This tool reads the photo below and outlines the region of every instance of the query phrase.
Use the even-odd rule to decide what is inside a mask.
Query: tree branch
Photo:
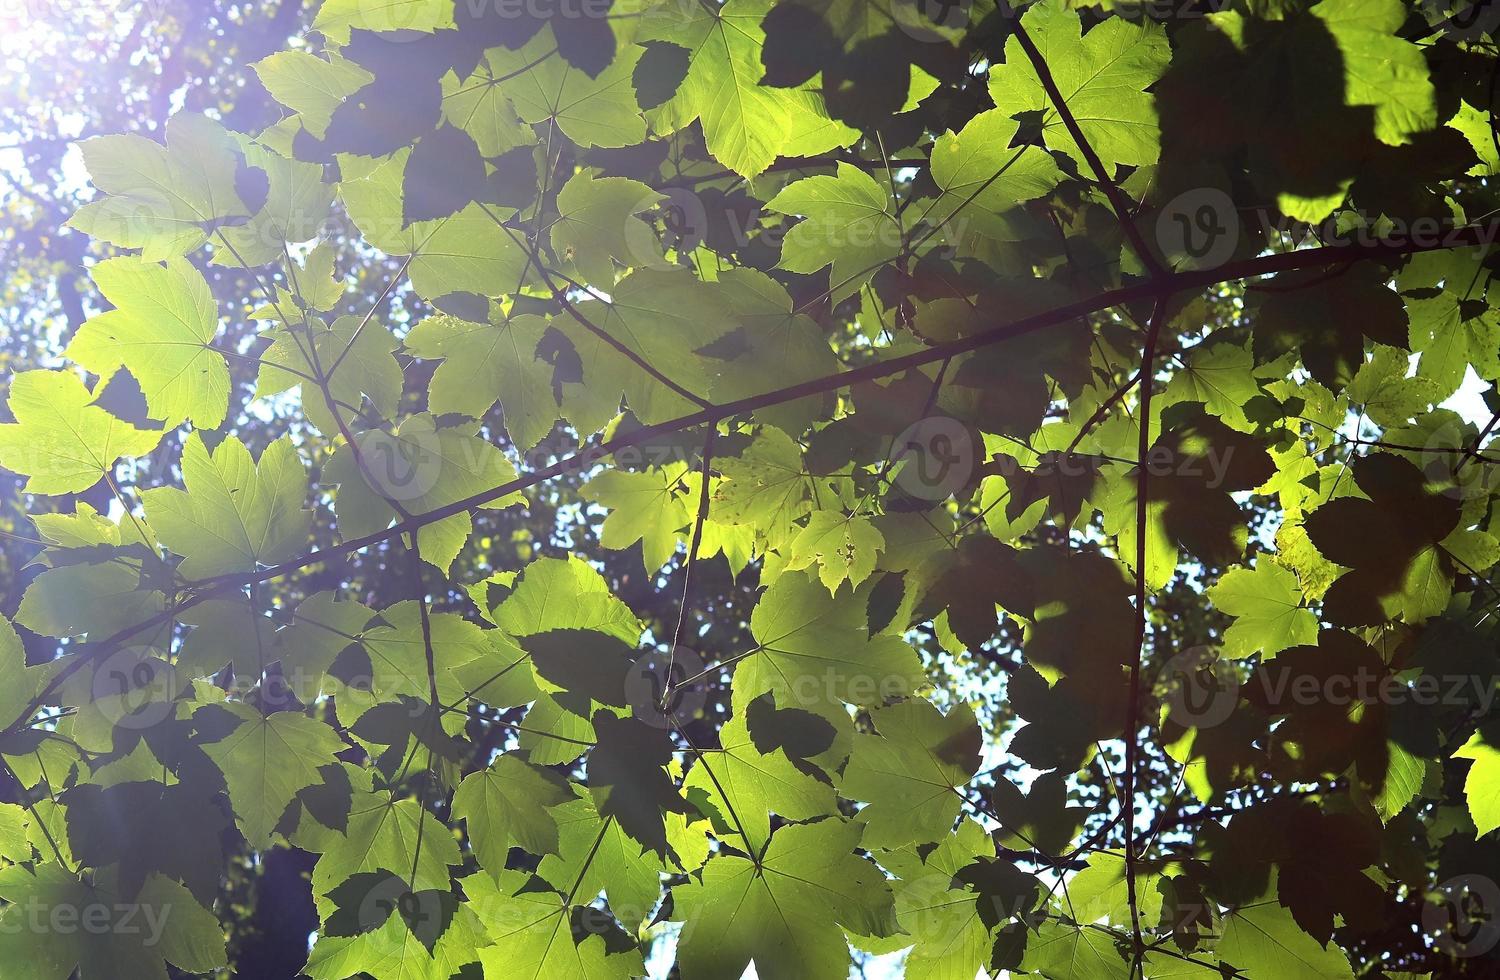
[[[1486,244],[1500,236],[1499,220],[1455,230],[1443,241],[1425,244],[1398,241],[1318,247],[1257,257],[1210,269],[1169,273],[1163,280],[1125,286],[920,351],[707,408],[631,432],[578,451],[549,465],[490,489],[395,524],[385,530],[349,540],[252,573],[206,579],[195,584],[202,589],[176,608],[179,612],[214,597],[251,584],[271,580],[324,560],[356,552],[543,482],[594,463],[603,456],[705,424],[900,373],[1108,309],[1177,292],[1205,288],[1237,280],[1382,257],[1391,258]],[[118,643],[169,619],[166,613],[147,618],[100,641],[94,654],[71,661],[35,696],[20,718],[28,718],[74,673],[96,656],[103,656]]]

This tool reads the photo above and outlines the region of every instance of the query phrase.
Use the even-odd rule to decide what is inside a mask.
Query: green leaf
[[[1337,946],[1324,946],[1298,927],[1290,912],[1272,899],[1252,903],[1236,909],[1225,916],[1217,952],[1222,961],[1252,976],[1284,977],[1290,980],[1347,980],[1353,976],[1348,961]]]
[[[690,809],[666,769],[672,758],[673,746],[665,731],[633,718],[618,718],[606,711],[595,711],[592,722],[598,736],[598,743],[589,756],[587,771],[590,794],[601,816],[614,819],[629,836],[663,857],[667,851],[664,813],[689,813]]]
[[[30,493],[57,495],[86,491],[110,471],[119,457],[144,456],[161,440],[162,432],[137,429],[92,403],[93,397],[73,372],[36,370],[13,375],[7,404],[17,422],[0,424],[0,466],[30,478],[24,488]]]
[[[737,856],[712,857],[696,879],[673,889],[675,919],[684,923],[677,955],[684,975],[709,980],[737,980],[753,960],[758,975],[769,977],[795,976],[816,980],[844,980],[850,968],[850,956],[841,926],[859,935],[884,936],[896,930],[893,895],[876,866],[851,853],[859,838],[859,826],[832,817],[813,824],[784,826],[773,835],[759,863]]]
[[[376,980],[448,980],[476,962],[478,949],[487,939],[485,928],[471,908],[459,907],[451,919],[445,917],[444,896],[436,892],[410,893],[389,885],[389,878],[383,880],[390,894],[377,893],[369,900],[377,915],[382,908],[390,913],[378,926],[354,936],[319,934],[303,972],[314,980],[343,980],[348,977],[368,975]],[[430,932],[440,926],[443,931],[434,938]]]
[[[408,514],[422,515],[464,499],[491,491],[516,479],[516,470],[510,460],[494,445],[472,434],[473,426],[439,427],[433,417],[426,414],[406,418],[394,434],[375,429],[356,436],[361,458],[345,443],[324,468],[323,481],[340,485],[334,504],[341,533],[347,539],[380,532],[400,517],[391,502],[399,503]],[[463,512],[422,527],[417,536],[423,559],[446,571],[466,541],[472,526],[469,513]],[[484,507],[504,508],[522,500],[517,492],[487,502]]]
[[[257,378],[256,395],[261,398],[302,385],[302,406],[310,421],[322,432],[331,436],[340,428],[319,386],[308,379],[324,378],[340,417],[351,425],[354,413],[366,396],[380,416],[394,416],[404,385],[403,373],[393,354],[400,344],[387,328],[376,321],[365,323],[362,317],[340,316],[330,326],[317,317],[306,323],[284,324],[268,332],[273,344],[261,354],[262,364]],[[262,308],[259,315],[281,317],[277,310]],[[291,309],[282,305],[282,313]]]
[[[792,298],[781,284],[757,269],[741,268],[720,271],[717,284],[741,326],[703,352],[722,362],[713,365],[712,399],[721,403],[764,394],[804,381],[836,374],[841,366],[817,323],[805,313],[796,312]],[[758,409],[754,414],[758,420],[791,433],[801,433],[823,414],[826,398],[812,397]]]
[[[242,138],[241,143],[247,166],[265,173],[268,187],[265,202],[249,221],[220,229],[225,248],[214,250],[214,264],[230,266],[275,264],[285,258],[290,244],[314,239],[322,230],[333,203],[334,187],[325,181],[322,166],[293,159],[247,138]],[[297,288],[291,291],[293,296],[303,292],[306,304],[318,308],[331,308],[332,302],[319,303],[327,288],[313,276],[304,277],[293,269]],[[331,273],[331,254],[324,245],[324,251],[329,257]],[[343,293],[341,287],[334,298]]]
[[[228,664],[233,666],[236,680],[253,682],[261,677],[267,667],[279,659],[273,624],[269,617],[259,614],[245,601],[211,599],[181,613],[180,620],[194,628],[180,646],[176,669],[186,677],[212,677]]]
[[[1099,978],[1103,980],[1126,980],[1129,976],[1126,960],[1115,947],[1113,938],[1107,933],[1082,926],[1048,920],[1042,924],[1036,935],[1028,937],[1024,966],[1027,970],[1061,978]]]
[[[836,808],[834,786],[810,774],[779,747],[762,753],[748,730],[745,715],[737,715],[721,726],[719,751],[705,753],[689,771],[683,786],[690,794],[701,793],[704,804],[717,811],[716,833],[740,835],[747,853],[760,854],[771,835],[770,813],[787,820],[802,821],[833,814]]]
[[[597,569],[576,555],[566,557],[537,559],[525,568],[511,593],[493,611],[493,621],[510,635],[522,637],[554,629],[588,629],[611,635],[634,647],[641,640],[642,624],[626,605],[612,594],[606,581]]]
[[[66,565],[44,571],[28,585],[14,621],[33,631],[46,636],[67,637],[93,634],[96,639],[102,639],[144,621],[160,612],[166,603],[161,592],[144,588],[139,570],[119,561],[97,564]],[[149,635],[143,632],[137,635],[133,642],[145,642]]]
[[[234,185],[238,167],[234,140],[221,124],[199,113],[178,112],[166,123],[166,147],[139,135],[105,135],[83,140],[79,146],[91,181],[106,196],[82,207],[67,223],[88,235],[121,247],[142,249],[141,259],[151,262],[186,254],[206,242],[213,227],[229,219],[250,216]]]
[[[224,774],[237,823],[250,846],[258,850],[271,846],[272,833],[289,804],[299,791],[321,782],[320,767],[336,762],[334,755],[346,747],[331,728],[298,712],[284,711],[265,716],[246,704],[229,702],[200,709],[199,718],[227,711],[240,721],[225,738],[202,746],[204,750]],[[200,720],[200,726],[219,724],[215,721]]]
[[[608,899],[610,912],[632,931],[639,929],[657,907],[662,893],[661,875],[668,867],[661,857],[627,834],[617,820],[602,818],[590,800],[580,799],[560,807],[556,812],[561,844],[558,853],[544,857],[537,871],[548,882],[559,882],[554,887],[575,890],[577,896],[594,896],[603,891]]]
[[[448,828],[413,799],[395,800],[379,792],[357,795],[348,817],[347,832],[335,839],[317,862],[312,879],[314,893],[326,907],[327,897],[333,888],[356,874],[389,871],[399,875],[412,892],[448,891],[451,886],[448,868],[463,863],[457,844]]]
[[[935,139],[931,152],[932,180],[943,193],[925,216],[932,225],[953,224],[947,231],[950,240],[963,240],[962,229],[975,220],[981,233],[1003,232],[1003,220],[999,216],[1023,203],[1049,194],[1064,177],[1051,155],[1036,146],[1011,146],[1020,125],[998,108],[977,114],[956,134],[950,131]]]
[[[1322,20],[1337,44],[1344,65],[1345,83],[1344,100],[1348,104],[1374,108],[1375,136],[1386,144],[1397,145],[1408,143],[1413,134],[1436,127],[1439,122],[1434,90],[1422,48],[1399,35],[1408,14],[1401,0],[1325,0],[1312,8],[1309,14]]]
[[[492,215],[478,204],[472,204],[451,217],[412,225],[413,229],[436,225],[432,230],[415,241],[409,271],[412,283],[418,294],[429,300],[437,300],[452,293],[475,293],[485,296],[498,296],[515,291],[527,272],[529,259],[521,244],[496,223]]]
[[[0,914],[0,954],[8,963],[25,963],[28,975],[41,980],[66,980],[74,974],[132,980],[155,980],[167,976],[166,963],[194,975],[227,967],[223,932],[214,914],[201,906],[182,885],[156,874],[148,878],[138,895],[123,895],[113,872],[99,872],[89,884],[55,864],[41,864],[34,869],[15,864],[0,871],[0,898],[9,903]],[[36,917],[37,909],[49,909],[49,914]]]
[[[1159,401],[1163,408],[1182,402],[1197,402],[1232,427],[1243,429],[1248,427],[1243,406],[1259,393],[1253,374],[1253,361],[1249,352],[1236,343],[1199,344],[1185,356],[1182,370],[1173,377]]]
[[[567,314],[554,317],[552,324],[569,339],[581,365],[581,380],[565,379],[562,385],[562,403],[571,407],[563,414],[581,431],[599,431],[619,413],[621,395],[639,421],[651,424],[681,417],[701,407],[662,383],[598,334],[604,333],[684,390],[700,395],[710,389],[712,365],[701,352],[734,326],[721,292],[685,270],[640,269],[630,274],[612,288],[608,297],[575,304]]]
[[[530,656],[540,678],[552,685],[550,692],[565,692],[586,697],[591,701],[618,707],[626,706],[625,675],[633,660],[634,647],[606,634],[587,630],[562,629],[533,634],[522,639],[521,644]],[[588,713],[586,707],[578,713]],[[574,701],[565,697],[565,703]]]
[[[1406,377],[1410,367],[1410,356],[1403,350],[1376,344],[1369,360],[1360,367],[1347,391],[1350,400],[1362,406],[1372,420],[1381,425],[1402,425],[1412,418],[1426,412],[1430,405],[1443,401],[1437,384],[1428,377]]]
[[[1488,276],[1479,254],[1468,251],[1454,251],[1415,258],[1402,277],[1403,288],[1412,282],[1421,293],[1406,300],[1410,319],[1410,349],[1421,354],[1418,366],[1419,376],[1431,382],[1431,399],[1435,404],[1457,392],[1470,366],[1482,378],[1500,377],[1500,318],[1482,298]],[[1441,288],[1433,289],[1441,281]]]
[[[1116,165],[1145,166],[1157,163],[1160,138],[1157,112],[1148,88],[1160,77],[1171,56],[1165,30],[1150,20],[1135,22],[1111,17],[1084,34],[1079,17],[1057,0],[1045,0],[1026,9],[1022,22],[1048,65],[1059,90],[1084,135],[1111,173]],[[1083,155],[1045,90],[1019,41],[1013,38],[1006,43],[1005,62],[990,70],[989,91],[999,111],[1006,116],[1041,111],[1043,135],[1049,145],[1070,155],[1082,168]]]
[[[1035,602],[1030,578],[1018,551],[983,534],[965,537],[956,548],[940,550],[917,568],[912,578],[922,592],[915,616],[924,619],[933,618],[946,611],[948,624],[959,641],[970,650],[979,650],[993,638],[1000,625],[997,606],[1013,614],[1029,618],[1033,617]]]
[[[836,593],[845,580],[857,588],[875,569],[879,552],[885,548],[884,538],[867,517],[856,515],[847,516],[833,511],[815,511],[807,524],[789,544],[790,554],[786,567],[790,570],[802,570],[816,563],[819,567],[819,579],[831,593]]]
[[[251,65],[270,96],[300,115],[303,127],[314,136],[321,139],[325,134],[335,108],[347,97],[373,80],[375,76],[358,65],[335,54],[322,58],[303,50],[288,50],[275,53]]]
[[[428,408],[437,415],[453,413],[481,419],[497,400],[501,403],[505,430],[519,449],[531,450],[552,431],[561,413],[546,366],[537,352],[549,324],[543,317],[521,314],[498,323],[473,323],[449,316],[432,317],[418,323],[405,338],[406,349],[420,358],[443,361],[433,373],[428,396]]]
[[[313,593],[297,604],[292,622],[276,634],[277,654],[283,662],[285,674],[298,697],[305,702],[311,701],[322,688],[325,675],[341,652],[356,643],[375,615],[372,609],[354,600],[342,599],[333,591]]]
[[[224,421],[228,405],[229,376],[224,356],[213,349],[212,342],[219,329],[218,307],[206,281],[185,259],[172,259],[164,266],[132,257],[119,257],[94,266],[91,277],[103,295],[115,308],[91,318],[83,325],[63,353],[107,381],[119,368],[126,368],[140,384],[153,417],[166,420],[171,426],[186,418],[200,428],[214,429]]]
[[[571,929],[570,910],[564,896],[521,871],[505,871],[497,884],[484,875],[463,879],[470,906],[486,924],[492,944],[478,950],[485,973],[530,980],[622,980],[645,973],[639,951],[633,947],[624,952],[610,953],[603,935],[586,934],[576,942]]]
[[[882,865],[899,878],[891,884],[895,893],[897,920],[903,932],[883,940],[855,939],[856,946],[876,953],[911,946],[904,963],[906,976],[934,980],[950,976],[967,976],[972,969],[976,974],[990,962],[995,943],[986,920],[989,905],[1001,919],[1024,911],[1027,905],[1021,895],[977,892],[966,885],[965,869],[987,866],[975,860],[994,857],[994,844],[978,825],[968,819],[934,848],[906,848],[876,853]],[[1014,870],[1015,881],[1024,883],[1029,876]],[[1005,863],[993,867],[1011,870]]]
[[[1250,537],[1242,511],[1232,493],[1255,489],[1275,474],[1275,465],[1258,439],[1237,431],[1205,412],[1199,404],[1185,403],[1149,449],[1145,462],[1149,500],[1145,575],[1151,588],[1162,588],[1176,571],[1179,548],[1204,561],[1223,566],[1241,560]],[[1105,509],[1105,529],[1118,535],[1120,553],[1132,564],[1136,563],[1138,524],[1136,503],[1141,474],[1137,468],[1120,477]]]
[[[760,54],[766,37],[761,23],[773,5],[769,0],[732,0],[719,8],[659,6],[643,19],[638,41],[666,41],[689,50],[687,73],[670,99],[651,112],[654,123],[669,133],[699,120],[710,154],[725,166],[747,178],[760,174],[782,153],[792,135],[828,121],[801,93],[761,85],[760,81],[765,72]]]
[[[978,770],[982,737],[970,708],[960,705],[944,716],[934,704],[920,698],[873,711],[871,717],[878,734],[857,734],[842,785],[844,795],[868,803],[857,818],[866,825],[863,841],[866,847],[894,848],[907,844],[941,840],[951,833],[962,802],[956,788],[966,785]]]
[[[1379,452],[1356,458],[1350,467],[1360,490],[1370,498],[1342,497],[1323,504],[1305,518],[1304,524],[1313,544],[1324,558],[1350,569],[1331,586],[1324,598],[1324,618],[1340,625],[1362,625],[1398,618],[1414,623],[1440,614],[1446,607],[1452,589],[1453,568],[1440,546],[1457,525],[1461,514],[1458,500],[1430,489],[1422,472],[1409,461]],[[1370,526],[1385,529],[1381,535],[1368,534]]]
[[[52,671],[48,666],[27,667],[24,645],[9,620],[0,618],[0,718],[6,727],[21,719],[21,714],[49,677]]]
[[[1465,794],[1476,829],[1476,837],[1481,837],[1500,826],[1500,750],[1490,741],[1491,735],[1482,729],[1474,733],[1467,742],[1453,753],[1453,758],[1472,760],[1465,783]]]
[[[234,571],[248,571],[289,558],[307,547],[312,514],[302,507],[307,494],[307,482],[302,463],[289,437],[270,443],[257,463],[240,439],[230,435],[211,453],[198,433],[192,433],[185,443],[181,464],[186,491],[170,487],[154,488],[143,495],[147,516],[165,547],[185,557],[178,569],[189,578],[203,578]]]
[[[502,69],[498,71],[487,57],[480,60],[473,74],[461,81],[452,71],[443,78],[442,112],[444,121],[467,132],[485,157],[496,157],[513,148],[529,145],[535,138],[535,132],[519,118],[506,93],[508,88],[500,81],[507,73]]]
[[[646,570],[650,572],[661,568],[676,552],[683,528],[690,520],[681,485],[681,479],[687,468],[685,463],[675,463],[668,466],[636,472],[612,469],[595,476],[582,490],[585,498],[608,508],[610,512],[601,529],[600,542],[607,548],[624,550],[640,540]]]
[[[519,652],[496,631],[485,630],[453,613],[433,612],[427,615],[427,629],[423,628],[421,611],[416,600],[406,600],[379,611],[379,622],[365,629],[360,637],[369,672],[360,671],[357,685],[377,701],[389,702],[405,696],[424,703],[429,699],[427,640],[430,636],[438,692],[443,705],[461,700],[470,692],[466,682],[471,676],[477,681],[487,680],[519,660]]]
[[[521,119],[530,124],[554,124],[580,147],[623,147],[639,143],[646,137],[646,124],[638,106],[632,76],[643,49],[629,44],[618,46],[614,60],[594,78],[570,65],[564,58],[556,56],[557,41],[551,28],[543,28],[530,42],[515,50],[495,48],[488,53],[490,71],[497,77],[512,76],[501,87]]]
[[[1235,568],[1225,573],[1206,594],[1217,608],[1236,618],[1224,636],[1225,653],[1232,657],[1245,657],[1258,653],[1272,655],[1290,647],[1315,644],[1318,630],[1317,616],[1302,606],[1302,595],[1293,573],[1269,560],[1260,560],[1253,569]]]
[[[341,173],[340,195],[351,218],[370,244],[394,255],[412,255],[408,271],[414,289],[425,299],[436,300],[453,293],[473,293],[486,296],[500,296],[519,288],[531,262],[517,234],[500,225],[501,215],[477,202],[448,217],[406,224],[404,188],[406,173],[413,155],[406,146],[386,158],[371,158],[342,154],[337,157]]]
[[[654,243],[650,226],[635,216],[656,206],[667,198],[638,181],[622,177],[594,177],[584,170],[571,178],[557,195],[558,216],[551,230],[551,248],[562,262],[577,269],[581,281],[606,290],[615,282],[613,260],[624,267],[660,264],[645,248],[647,242]]]
[[[712,490],[711,516],[721,523],[752,526],[769,537],[772,546],[778,546],[791,537],[793,524],[810,511],[817,484],[806,472],[800,447],[780,429],[763,426],[739,457],[719,457],[714,463],[724,477]]]
[[[791,183],[767,204],[765,208],[785,215],[804,217],[785,238],[779,267],[793,272],[814,273],[832,264],[830,286],[834,304],[859,291],[880,268],[900,256],[904,243],[903,228],[895,213],[888,189],[863,170],[841,161],[836,176],[818,175]]]
[[[453,815],[466,821],[471,846],[481,866],[498,878],[506,866],[508,852],[512,842],[537,856],[558,851],[558,825],[550,810],[573,798],[573,794],[545,771],[534,768],[517,756],[507,754],[499,757],[487,768],[466,776],[453,795]]]
[[[836,598],[802,572],[786,572],[766,591],[751,616],[751,629],[758,646],[736,665],[733,699],[736,712],[742,712],[750,701],[764,693],[773,692],[779,705],[801,707],[819,713],[843,711],[840,702],[874,706],[892,695],[913,694],[924,682],[924,674],[915,653],[902,638],[888,635],[868,636],[864,604],[851,596]]]
[[[1257,306],[1253,324],[1253,347],[1257,361],[1265,363],[1297,348],[1311,376],[1336,393],[1349,383],[1364,362],[1364,338],[1389,346],[1406,346],[1408,313],[1398,296],[1388,286],[1389,272],[1374,262],[1357,264],[1331,280],[1314,271],[1283,274],[1251,292]]]
[[[313,29],[339,44],[348,44],[352,29],[380,32],[410,31],[424,33],[454,27],[453,10],[448,4],[431,0],[381,0],[373,3],[366,0],[324,0],[313,23]]]

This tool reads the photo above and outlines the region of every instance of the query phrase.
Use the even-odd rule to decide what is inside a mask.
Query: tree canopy
[[[24,166],[5,178],[6,369],[0,439],[0,962],[45,980],[223,977],[739,980],[1036,975],[1050,980],[1490,976],[1500,963],[1500,525],[1500,297],[1490,299],[1500,225],[1500,6],[1459,0],[531,0],[288,0],[265,7],[159,0],[130,22],[76,28],[78,44],[41,43],[26,82],[0,110]]]

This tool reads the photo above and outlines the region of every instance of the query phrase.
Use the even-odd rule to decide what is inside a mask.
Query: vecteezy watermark
[[[1500,25],[1500,4],[1493,0],[1422,0],[1422,8],[1430,23],[1441,33],[1457,41],[1474,42],[1495,34]]]
[[[662,267],[665,263],[665,253],[671,251],[684,256],[697,249],[705,239],[708,227],[707,211],[701,197],[687,188],[672,186],[642,197],[625,221],[624,238],[632,264],[638,267]],[[646,214],[660,221],[663,231],[657,232],[654,222],[635,217]]]
[[[1500,887],[1490,878],[1476,874],[1465,874],[1446,880],[1427,895],[1422,910],[1422,924],[1438,949],[1456,958],[1471,958],[1490,952],[1500,941]]]
[[[394,501],[411,501],[424,497],[435,488],[442,476],[444,460],[438,434],[424,428],[392,435],[382,430],[373,430],[358,439],[364,464],[366,481],[378,495]]]
[[[1180,652],[1165,663],[1158,682],[1168,709],[1168,719],[1184,728],[1210,728],[1222,723],[1232,714],[1239,698],[1240,680],[1234,664],[1222,658],[1214,647],[1196,645]]]
[[[1291,707],[1313,707],[1324,706],[1345,708],[1360,704],[1439,706],[1476,706],[1481,715],[1487,715],[1496,695],[1496,689],[1486,676],[1465,674],[1443,675],[1423,674],[1408,682],[1388,673],[1362,668],[1348,674],[1318,675],[1261,669],[1255,675],[1267,703],[1279,712]]]
[[[828,668],[822,671],[798,674],[787,681],[787,690],[793,704],[813,706],[841,701],[861,705],[877,705],[896,698],[909,697],[914,693],[911,680],[905,676],[897,674],[881,676],[862,673],[850,673],[833,668]]]
[[[701,656],[691,648],[679,645],[672,652],[650,651],[642,655],[627,672],[625,680],[625,695],[635,718],[657,728],[666,729],[692,721],[707,701],[708,689],[707,669]]]
[[[169,903],[156,905],[141,903],[96,901],[78,904],[66,902],[50,902],[32,897],[7,906],[0,918],[0,935],[16,935],[25,934],[61,936],[121,936],[140,937],[141,946],[152,948],[160,943],[174,907]]]
[[[441,905],[441,893],[434,890],[413,891],[404,879],[394,874],[387,874],[366,892],[359,905],[356,921],[359,932],[373,931],[383,926],[393,914],[399,914],[410,930],[419,935],[429,932],[439,933],[443,912]]]
[[[1088,3],[1079,3],[1074,5],[1095,7],[1109,6],[1112,14],[1126,20],[1137,21],[1143,19],[1158,21],[1181,20],[1200,20],[1212,15],[1232,9],[1235,0],[1113,0],[1112,4],[1105,5],[1094,0]],[[1038,0],[995,0],[995,16],[1005,19],[1014,19],[1022,16]]]
[[[972,0],[893,0],[890,4],[890,14],[899,30],[912,39],[922,43],[950,42],[969,27],[972,17]]]
[[[925,870],[901,884],[896,893],[896,911],[899,924],[909,934],[922,937],[936,949],[945,948],[958,939],[968,926],[975,901],[985,900],[976,893],[964,891],[952,874],[936,870]],[[997,917],[1003,920],[1010,918],[1010,910],[997,910]],[[994,900],[998,904],[1003,900],[998,897]]]
[[[1168,710],[1167,719],[1185,728],[1211,729],[1227,720],[1246,691],[1255,691],[1274,714],[1284,714],[1299,708],[1351,708],[1358,704],[1394,707],[1399,705],[1476,707],[1481,714],[1487,714],[1496,697],[1496,688],[1487,677],[1473,674],[1438,675],[1425,673],[1407,681],[1387,672],[1361,668],[1350,673],[1316,674],[1275,669],[1276,662],[1251,673],[1248,681],[1241,679],[1241,668],[1212,647],[1199,645],[1188,648],[1169,659],[1158,677],[1158,690]]]
[[[152,728],[173,716],[175,712],[176,675],[174,669],[163,660],[158,652],[147,646],[126,646],[114,651],[95,667],[91,683],[92,706],[115,727],[137,731]]]
[[[1489,497],[1500,485],[1500,470],[1477,445],[1478,434],[1471,425],[1461,424],[1456,418],[1432,430],[1423,443],[1419,465],[1429,485],[1445,496],[1461,500]]]
[[[604,20],[609,18],[614,0],[456,0],[457,8],[476,18],[492,15],[504,19],[545,19]],[[366,0],[366,2],[390,5],[390,0]]]
[[[946,499],[967,484],[975,472],[981,451],[968,427],[956,419],[940,414],[923,419],[906,428],[893,440],[888,460],[893,484],[914,498],[936,502]]]
[[[763,207],[748,196],[722,195],[707,198],[681,186],[670,186],[643,196],[627,215],[622,232],[632,261],[640,267],[662,266],[667,249],[683,256],[708,240],[715,249],[742,249],[755,242],[773,251],[782,251],[788,235],[800,233],[830,253],[843,249],[869,249],[879,245],[894,255],[910,244],[916,232],[885,216],[850,222],[819,220],[811,217],[766,222]],[[930,246],[923,249],[944,256],[953,255],[955,243],[966,240],[971,219],[961,212],[945,221]]]
[[[1235,252],[1241,229],[1239,216],[1233,201],[1227,193],[1215,188],[1200,188],[1177,195],[1160,212],[1157,222],[1157,243],[1169,265],[1180,270],[1199,270],[1216,268],[1226,263]]]
[[[1319,223],[1305,223],[1265,208],[1238,209],[1228,194],[1218,188],[1198,188],[1181,193],[1168,202],[1157,215],[1156,243],[1171,265],[1178,269],[1209,270],[1223,265],[1233,257],[1243,230],[1251,220],[1269,241],[1341,247],[1408,246],[1425,250],[1492,245],[1500,235],[1500,227],[1490,225],[1466,225],[1450,220],[1427,216],[1407,220],[1345,209]]]
[[[85,17],[96,18],[103,14],[116,18],[140,17],[143,23],[150,24],[162,18],[169,10],[172,0],[0,0],[0,22],[11,20],[50,23],[56,25],[66,24]]]
[[[1201,482],[1207,489],[1218,489],[1224,486],[1235,447],[1208,447],[1201,453],[1182,453],[1167,445],[1156,445],[1147,453],[1143,467],[1150,476],[1158,478],[1178,477]],[[1007,478],[1026,474],[1038,479],[1058,478],[1067,479],[1101,475],[1105,468],[1112,465],[1131,465],[1111,458],[1084,452],[1047,451],[1041,454],[1034,465],[1027,467],[1013,457],[1000,454],[993,463],[995,471]]]

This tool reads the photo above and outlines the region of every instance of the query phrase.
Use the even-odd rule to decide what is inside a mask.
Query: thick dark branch
[[[568,472],[586,468],[611,453],[648,444],[655,439],[742,414],[833,391],[860,382],[884,378],[1118,306],[1154,299],[1166,293],[1195,290],[1243,279],[1345,263],[1488,244],[1500,235],[1499,221],[1458,229],[1439,242],[1420,244],[1388,241],[1370,245],[1356,244],[1313,248],[1258,257],[1211,269],[1172,273],[1160,282],[1139,282],[916,352],[704,409],[634,431],[580,450],[552,464],[485,491],[392,525],[387,529],[341,543],[252,573],[214,578],[196,584],[202,589],[176,608],[177,612],[245,586],[278,578],[321,561],[356,552],[534,486]],[[83,655],[59,672],[20,716],[22,724],[74,673],[92,659]],[[100,656],[122,641],[171,618],[163,612],[101,640],[92,655]]]

